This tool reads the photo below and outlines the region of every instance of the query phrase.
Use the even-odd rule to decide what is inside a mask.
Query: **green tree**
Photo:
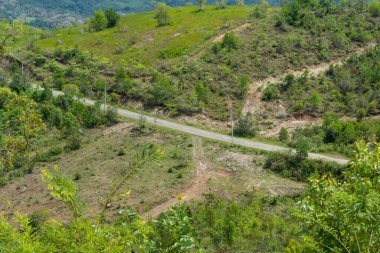
[[[94,18],[93,16],[90,20],[89,26],[90,30],[95,31],[101,31],[107,28],[108,22],[108,21],[103,11],[99,10],[94,13]]]
[[[63,86],[62,91],[66,94],[73,96],[77,96],[76,97],[80,96],[80,92],[79,87],[75,84],[66,84],[64,85]]]
[[[310,106],[313,111],[318,111],[316,110],[320,109],[320,107],[322,104],[322,99],[317,91],[314,91],[310,97],[309,100]]]
[[[224,37],[221,44],[222,48],[225,48],[229,50],[233,49],[237,49],[238,45],[238,40],[236,34],[232,32],[227,32]]]
[[[2,31],[0,35],[0,56],[6,54],[6,48],[7,44],[10,40],[14,40],[23,36],[24,32],[24,29],[22,23],[18,22],[14,22],[12,23],[7,23],[3,29],[2,27]]]
[[[107,8],[104,13],[107,20],[107,26],[108,28],[115,27],[120,18],[120,16],[116,11],[114,8]]]
[[[40,114],[36,103],[32,100],[22,95],[18,95],[7,88],[0,88],[0,117],[1,121],[0,126],[0,163],[4,164],[8,167],[13,168],[14,164],[20,160],[29,153],[30,147],[30,140],[46,129],[46,127],[42,119],[42,115]]]
[[[158,105],[165,106],[167,102],[173,98],[174,98],[175,94],[175,86],[172,85],[169,79],[165,76],[161,74],[156,74],[156,75],[153,80],[153,86],[151,92],[152,97],[151,99],[150,97],[148,102],[153,104],[154,105]]]
[[[208,102],[211,95],[211,91],[210,91],[209,87],[208,87],[201,83],[197,83],[195,87],[195,91],[198,99],[206,103]]]
[[[349,168],[344,174],[344,179],[340,181],[328,174],[321,177],[315,176],[311,178],[308,191],[299,205],[300,211],[300,217],[302,217],[307,227],[305,238],[315,246],[320,248],[316,251],[343,252],[377,252],[380,248],[380,186],[379,188],[380,175],[379,171],[380,165],[380,145],[376,143],[365,144],[362,140],[356,144],[355,158],[351,163]]]
[[[302,136],[298,138],[297,137],[295,144],[294,143],[295,149],[295,155],[297,160],[302,161],[308,158],[310,149],[310,145],[309,141],[304,137]]]
[[[256,136],[257,132],[257,131],[253,116],[251,113],[249,113],[245,115],[240,117],[238,121],[237,126],[235,130],[235,133],[242,136],[252,137]]]
[[[155,7],[156,11],[155,18],[156,19],[159,26],[163,26],[168,25],[171,23],[171,19],[169,14],[170,8],[169,6],[164,3],[157,3]]]

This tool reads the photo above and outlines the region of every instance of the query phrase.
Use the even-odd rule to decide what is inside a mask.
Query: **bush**
[[[35,211],[28,216],[29,221],[29,225],[36,231],[39,231],[40,229],[45,223],[48,220],[49,216],[48,212],[45,210],[41,210],[43,211]]]
[[[59,146],[55,146],[55,147],[50,148],[47,153],[47,155],[51,157],[52,156],[56,156],[62,153],[63,152],[63,148]]]
[[[5,186],[7,182],[6,178],[2,177],[0,177],[0,187]]]
[[[45,64],[46,60],[46,57],[42,56],[44,55],[39,54],[35,56],[33,61],[34,61],[35,66],[40,67]]]
[[[75,173],[73,180],[76,181],[82,180],[81,179],[82,177],[80,173],[76,172],[78,173]]]
[[[241,136],[252,137],[256,136],[257,132],[256,128],[252,114],[248,113],[248,114],[239,118],[237,126],[235,130],[235,132],[236,134]]]
[[[276,86],[273,84],[268,84],[263,91],[262,98],[263,101],[271,101],[279,98],[278,90]]]
[[[79,135],[75,134],[70,136],[67,139],[67,141],[65,146],[65,150],[70,151],[72,151],[79,150],[81,146],[81,137]]]
[[[279,140],[284,142],[289,140],[289,134],[287,129],[283,127],[282,127],[279,133]]]
[[[371,2],[370,2],[368,7],[369,11],[373,17],[379,17],[380,15],[380,2],[376,0]]]
[[[221,44],[222,48],[225,48],[229,50],[233,49],[237,49],[238,45],[238,40],[236,35],[235,34],[231,32],[227,32],[225,35]]]
[[[322,175],[326,173],[330,173],[338,177],[341,177],[345,168],[344,166],[334,163],[324,161],[314,160],[309,159],[299,160],[295,155],[283,153],[272,153],[268,155],[264,165],[264,169],[269,169],[281,175],[289,178],[293,178],[299,181],[307,181],[308,178],[315,173]]]

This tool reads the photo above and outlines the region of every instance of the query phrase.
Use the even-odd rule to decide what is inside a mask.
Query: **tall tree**
[[[94,13],[94,17],[90,19],[90,25],[89,23],[90,30],[95,31],[101,31],[107,28],[108,22],[108,21],[103,11],[97,11]]]
[[[157,3],[155,7],[156,11],[155,18],[157,21],[159,26],[163,26],[168,25],[171,23],[171,19],[169,14],[170,8],[169,6],[164,3]]]
[[[107,8],[104,13],[107,20],[108,21],[107,26],[109,28],[116,26],[116,25],[120,18],[120,16],[116,11],[114,8]]]

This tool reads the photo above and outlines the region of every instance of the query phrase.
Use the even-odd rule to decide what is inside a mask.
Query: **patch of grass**
[[[171,58],[185,55],[198,47],[206,40],[217,33],[220,27],[240,22],[252,12],[252,7],[248,6],[232,6],[226,9],[220,10],[216,10],[210,6],[202,12],[197,12],[197,6],[172,8],[169,14],[172,20],[172,24],[167,26],[158,27],[154,16],[154,12],[149,12],[127,15],[122,17],[117,27],[99,32],[87,32],[86,25],[62,29],[54,31],[53,36],[36,42],[36,47],[53,52],[58,43],[68,47],[73,47],[77,46],[80,50],[89,51],[95,55],[107,57],[111,62],[127,59],[134,59],[139,62],[148,65],[154,65],[161,58]],[[115,55],[114,50],[118,45],[123,45],[124,50]]]

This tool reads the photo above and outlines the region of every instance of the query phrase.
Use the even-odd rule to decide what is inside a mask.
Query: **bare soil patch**
[[[289,120],[289,114],[282,101],[270,102],[262,101],[262,92],[269,83],[278,84],[289,74],[299,77],[306,72],[312,77],[316,77],[326,72],[331,65],[340,65],[347,61],[348,57],[343,57],[332,61],[323,63],[316,65],[307,67],[301,70],[290,70],[285,74],[275,77],[271,77],[261,80],[254,80],[251,84],[243,106],[242,114],[252,113],[254,117],[259,118],[261,115],[272,119],[271,127],[261,132],[265,136],[273,136],[277,134],[282,127],[290,128],[290,131],[298,126],[305,126],[314,123],[319,123],[322,119],[315,118],[311,120],[298,120],[291,118]],[[359,48],[354,52],[358,55],[361,55],[368,49],[375,47],[377,43],[370,43],[365,47]]]
[[[245,30],[250,26],[251,26],[251,23],[245,23],[237,27],[230,30],[229,31],[229,32],[233,32],[236,33],[241,32]],[[220,42],[224,39],[225,35],[226,34],[221,34],[217,36],[212,40],[213,42],[214,43]]]

